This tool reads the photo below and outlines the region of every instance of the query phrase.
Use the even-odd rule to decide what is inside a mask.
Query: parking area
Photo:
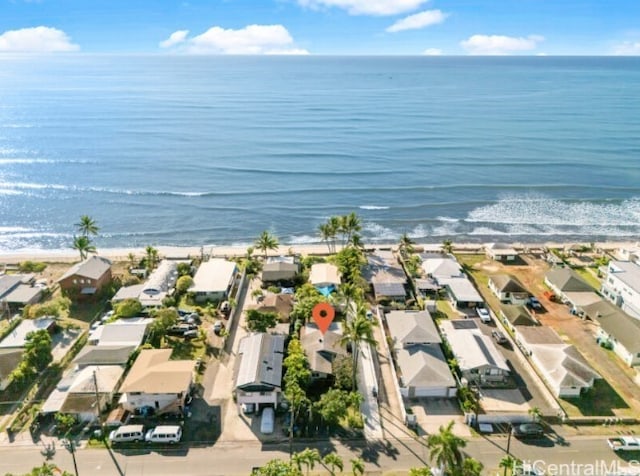
[[[438,433],[440,426],[447,426],[449,422],[454,421],[454,426],[453,430],[456,435],[463,437],[467,437],[471,436],[470,427],[464,423],[464,419],[456,399],[414,399],[407,402],[407,407],[416,417],[420,435]]]

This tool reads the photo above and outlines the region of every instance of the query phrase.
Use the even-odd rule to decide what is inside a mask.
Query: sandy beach
[[[246,253],[246,247],[236,246],[227,246],[207,245],[200,247],[161,246],[156,247],[161,257],[178,259],[179,258],[197,257],[203,254],[214,257],[226,257],[241,256]],[[72,249],[66,250],[35,250],[26,252],[6,253],[0,252],[0,263],[13,264],[28,260],[36,260],[46,262],[78,262],[78,252]],[[269,255],[295,254],[308,255],[328,255],[328,247],[324,244],[312,244],[296,245],[281,244],[277,250],[269,252]],[[587,242],[577,242],[514,243],[510,243],[515,249],[524,252],[541,250],[545,248],[555,248],[564,249],[576,245],[591,245]],[[130,252],[139,257],[145,256],[145,249],[141,247],[133,248],[99,248],[97,254],[108,258],[114,261],[126,261]],[[607,251],[612,251],[616,249],[637,246],[637,242],[609,241],[595,243],[595,248]],[[482,243],[459,243],[453,242],[453,250],[460,252],[481,252],[484,246]],[[442,243],[416,243],[416,247],[427,252],[439,252],[442,248]],[[398,243],[376,243],[364,245],[366,249],[389,248],[397,248]],[[253,254],[261,254],[257,249]]]

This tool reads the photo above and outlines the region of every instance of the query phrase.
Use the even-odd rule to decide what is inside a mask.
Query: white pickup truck
[[[610,447],[615,451],[640,451],[640,438],[632,436],[623,436],[619,437],[608,438],[607,442]]]

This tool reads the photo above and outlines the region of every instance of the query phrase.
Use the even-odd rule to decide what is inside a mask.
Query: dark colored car
[[[492,336],[498,344],[506,344],[508,341],[506,337],[502,332],[498,330],[495,330],[491,332]]]
[[[526,424],[515,425],[512,430],[512,435],[518,438],[541,438],[544,434],[544,428],[541,424],[537,423],[524,423]]]
[[[542,306],[539,300],[535,297],[530,297],[528,302],[528,306],[533,309],[538,310],[542,309]]]

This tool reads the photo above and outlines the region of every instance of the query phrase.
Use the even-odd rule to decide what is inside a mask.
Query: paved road
[[[119,476],[126,475],[144,476],[148,475],[159,476],[165,475],[216,476],[248,475],[253,467],[258,466],[273,458],[288,458],[288,444],[261,445],[257,443],[219,443],[212,447],[186,450],[151,451],[126,455],[124,451],[110,452],[99,449],[77,450],[76,457],[80,475]],[[586,474],[604,475],[614,462],[626,466],[630,465],[616,456],[606,445],[603,437],[577,437],[571,441],[561,444],[548,440],[525,443],[512,439],[511,451],[516,457],[533,462],[539,461],[538,466],[547,466],[551,464],[600,464],[600,471],[591,472],[584,467],[571,472],[567,470],[554,474],[577,475],[582,476]],[[313,444],[297,443],[295,449],[299,450],[307,446],[315,446],[322,452],[337,451],[346,461],[355,457],[361,457],[366,461],[367,475],[378,475],[394,470],[398,474],[411,468],[420,466],[428,462],[428,449],[418,441],[404,440],[400,441],[372,444],[361,442],[348,442],[344,445],[332,441]],[[23,473],[44,460],[38,448],[30,446],[14,448],[0,447],[0,475],[7,472]],[[507,438],[503,437],[475,438],[468,443],[467,451],[485,464],[485,474],[496,475],[499,461],[504,454]],[[73,465],[69,451],[59,448],[51,461],[64,470],[73,472]]]

